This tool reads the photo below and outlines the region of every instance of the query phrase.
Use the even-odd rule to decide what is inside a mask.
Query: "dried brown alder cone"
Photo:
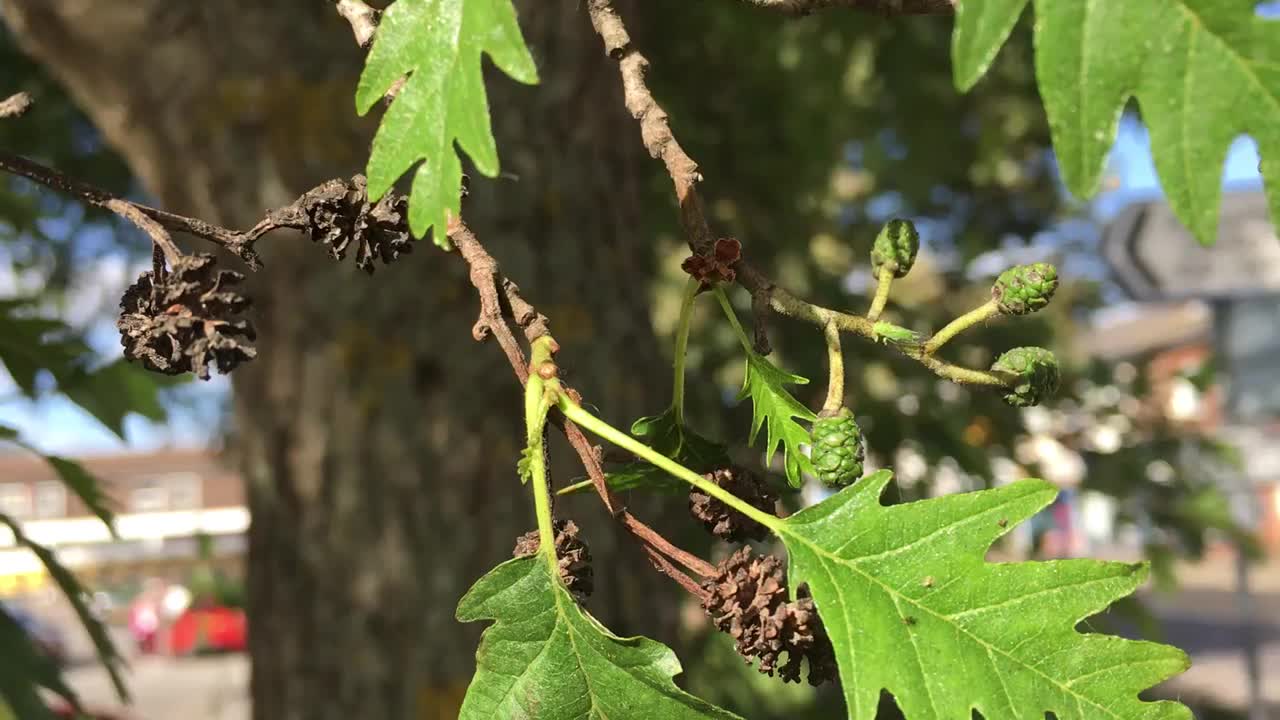
[[[768,537],[768,530],[764,526],[696,488],[691,488],[689,495],[689,505],[691,514],[702,523],[707,530],[718,538],[731,542],[742,542],[748,540],[763,540]],[[757,476],[742,468],[732,467],[719,469],[705,475],[707,479],[764,512],[772,514],[776,513],[777,496],[768,490]]]
[[[292,227],[303,231],[314,241],[327,245],[331,256],[337,260],[343,260],[354,245],[356,265],[372,275],[376,259],[387,265],[412,250],[413,242],[407,221],[408,201],[404,195],[390,191],[374,204],[368,201],[366,177],[358,174],[348,180],[340,179],[330,180],[305,193],[290,205],[270,212],[267,219],[278,226]]]
[[[117,323],[126,358],[140,361],[147,369],[171,375],[193,372],[202,379],[208,379],[213,365],[225,373],[256,356],[256,350],[248,343],[255,338],[254,328],[247,320],[234,317],[249,307],[251,301],[234,289],[245,279],[240,273],[218,269],[213,255],[183,255],[157,280],[152,272],[143,273],[125,292],[121,301],[122,313]]]
[[[568,590],[582,603],[593,591],[593,572],[590,564],[591,558],[588,546],[580,539],[578,526],[572,520],[559,520],[554,523],[556,550],[561,578]],[[537,529],[518,537],[513,553],[513,557],[522,557],[536,554],[540,547],[540,538]]]
[[[709,254],[696,253],[685,259],[681,266],[683,270],[706,286],[710,286],[720,283],[732,283],[737,275],[731,267],[741,259],[741,243],[733,238],[719,238]]]
[[[837,669],[833,648],[811,599],[802,587],[795,602],[788,602],[786,580],[781,561],[772,556],[754,556],[750,548],[743,547],[720,563],[718,575],[701,584],[705,594],[703,606],[717,628],[734,639],[739,653],[749,661],[753,658],[759,659],[759,671],[772,676],[776,672],[784,681],[799,682],[802,659],[809,660],[808,682],[814,686],[837,679]]]

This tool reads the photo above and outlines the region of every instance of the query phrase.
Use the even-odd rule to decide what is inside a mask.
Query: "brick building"
[[[159,452],[79,458],[86,470],[96,477],[116,516],[117,539],[113,539],[104,524],[95,518],[43,460],[26,452],[0,453],[0,511],[19,520],[30,539],[55,549],[61,560],[95,588],[133,588],[148,576],[182,581],[197,556],[199,535],[211,537],[215,562],[235,575],[240,573],[249,518],[240,476],[223,465],[213,453],[194,450],[168,450]],[[0,596],[22,595],[47,584],[47,576],[37,558],[25,549],[15,547],[11,533],[0,529]]]
[[[1280,420],[1270,419],[1232,425],[1226,414],[1227,396],[1221,383],[1215,382],[1202,390],[1193,388],[1185,376],[1214,361],[1214,315],[1204,302],[1192,301],[1177,303],[1140,305],[1135,313],[1123,319],[1099,325],[1087,336],[1084,350],[1090,355],[1114,361],[1127,360],[1145,365],[1150,382],[1148,407],[1169,417],[1180,415],[1178,422],[1187,431],[1219,439],[1238,450],[1244,468],[1237,486],[1223,489],[1232,497],[1238,519],[1249,517],[1263,547],[1280,555]],[[1273,358],[1270,371],[1280,375],[1280,358]]]

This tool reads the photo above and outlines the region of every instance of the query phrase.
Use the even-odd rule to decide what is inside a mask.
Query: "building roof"
[[[1197,300],[1174,303],[1136,303],[1120,307],[1097,317],[1088,332],[1080,340],[1082,348],[1089,356],[1112,360],[1129,358],[1164,349],[1188,344],[1211,342],[1213,327],[1212,310],[1204,303]]]

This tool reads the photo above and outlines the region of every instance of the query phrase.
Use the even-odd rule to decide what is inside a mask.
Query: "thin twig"
[[[944,345],[953,338],[973,326],[984,322],[1001,314],[998,302],[993,299],[973,310],[955,319],[935,334],[925,345],[924,352],[929,355],[933,355]]]
[[[682,588],[701,601],[705,599],[706,593],[697,582],[674,566],[667,558],[650,545],[643,545],[644,550],[655,568],[675,581],[682,586]]]
[[[716,567],[695,555],[681,549],[668,541],[660,534],[637,518],[628,511],[624,511],[619,515],[619,519],[626,528],[645,542],[669,556],[690,570],[704,577],[711,577],[717,574]]]
[[[611,0],[588,0],[588,9],[593,26],[602,40],[607,55],[618,63],[626,107],[639,122],[643,144],[652,157],[662,160],[673,183],[680,210],[680,222],[690,249],[696,254],[709,254],[715,241],[695,185],[703,179],[696,162],[681,148],[670,127],[667,114],[654,98],[644,78],[649,63],[633,45],[623,22]],[[807,302],[778,287],[746,260],[745,255],[732,266],[736,282],[752,294],[753,306],[765,306],[782,315],[807,322],[821,329],[832,323],[841,331],[859,335],[873,341],[877,339],[873,322],[865,318]],[[1005,388],[1010,381],[1007,375],[956,366],[924,353],[921,346],[905,347],[897,349],[941,377],[960,383]],[[829,6],[832,0],[811,0],[806,6],[818,7]],[[901,0],[903,9],[910,3]]]
[[[889,267],[882,267],[877,278],[877,289],[871,306],[867,314],[867,319],[873,323],[879,319],[887,303],[894,278],[894,270]]]
[[[167,230],[157,222],[142,212],[137,207],[126,201],[114,198],[104,202],[102,206],[131,222],[149,236],[152,241],[153,246],[160,249],[171,268],[178,262],[182,255],[172,240]]]
[[[17,117],[22,115],[32,105],[32,98],[27,92],[19,92],[11,96],[0,102],[0,119]]]
[[[334,0],[337,12],[350,24],[355,38],[360,47],[367,50],[372,46],[374,37],[380,22],[382,11],[373,8],[361,0]],[[394,82],[384,94],[383,103],[389,105],[403,87],[408,78],[402,77]]]
[[[535,317],[528,324],[546,335],[546,319],[519,296],[517,287],[502,276],[495,260],[461,219],[451,218],[447,229],[450,239],[458,249],[459,254],[470,266],[470,278],[480,297],[481,307],[480,316],[473,328],[473,337],[480,342],[491,335],[497,340],[514,372],[522,385],[528,381],[529,371],[524,354],[506,321],[503,307],[521,306],[522,315]],[[600,463],[597,450],[574,424],[566,420],[555,410],[549,419],[563,431],[567,439],[578,454],[597,492],[610,514],[616,514],[615,501]],[[566,386],[566,392],[574,391]]]
[[[335,0],[336,11],[351,25],[357,44],[363,49],[368,49],[371,44],[379,22],[381,13],[361,0]]]
[[[828,323],[823,330],[828,352],[829,368],[829,378],[827,395],[823,406],[819,417],[831,417],[844,405],[844,386],[845,374],[840,332],[834,323]]]
[[[757,291],[752,293],[753,339],[754,350],[763,357],[768,355],[773,351],[768,337],[768,319],[772,312],[770,304],[771,294],[770,290]]]
[[[521,385],[527,384],[529,372],[524,353],[506,321],[508,316],[522,329],[530,342],[549,333],[548,319],[522,297],[516,284],[502,275],[497,262],[460,218],[450,218],[447,230],[450,239],[459,250],[458,256],[468,263],[471,281],[480,296],[481,310],[473,329],[473,337],[479,341],[491,336],[497,340]],[[679,548],[627,511],[618,509],[601,463],[601,448],[590,441],[577,425],[565,418],[559,410],[553,410],[547,419],[560,429],[578,456],[606,510],[637,538],[655,566],[696,597],[701,598],[705,595],[696,582],[674,567],[662,553],[667,553],[695,572],[705,575],[714,572],[714,566]],[[336,9],[351,25],[357,42],[364,48],[371,46],[379,17],[360,0],[335,0]],[[402,79],[389,89],[384,98],[388,103],[404,84]],[[565,385],[563,390],[580,402],[580,395]]]
[[[234,254],[253,269],[259,269],[263,266],[253,246],[258,237],[277,226],[260,224],[248,233],[240,233],[196,219],[179,215],[125,200],[103,190],[71,178],[58,171],[17,155],[0,152],[0,170],[29,179],[56,191],[76,197],[90,204],[124,216],[123,209],[126,205],[170,231],[185,232],[221,246]]]

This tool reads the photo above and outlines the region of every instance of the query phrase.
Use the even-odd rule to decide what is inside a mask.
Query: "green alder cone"
[[[1058,286],[1058,276],[1056,268],[1051,264],[1042,262],[1013,267],[1003,272],[997,279],[992,289],[992,294],[998,305],[1000,312],[1007,315],[1023,315],[1038,311],[1048,305]]]
[[[836,416],[817,420],[813,426],[811,459],[818,477],[828,487],[844,487],[860,479],[863,473],[864,450],[861,431],[848,408],[842,408]]]
[[[919,248],[919,234],[913,223],[905,219],[891,219],[884,227],[877,236],[872,248],[871,257],[874,272],[878,277],[883,267],[892,270],[895,278],[904,277],[912,267]]]
[[[1057,391],[1060,381],[1060,374],[1056,357],[1046,349],[1038,347],[1021,347],[1006,351],[991,367],[992,371],[1013,373],[1019,376],[1019,381],[1004,398],[1005,402],[1016,407],[1029,407],[1038,405]]]

